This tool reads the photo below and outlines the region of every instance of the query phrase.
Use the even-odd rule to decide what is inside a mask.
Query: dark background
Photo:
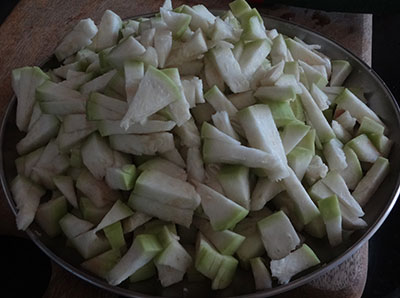
[[[372,65],[375,71],[381,76],[400,103],[400,21],[400,12],[398,7],[398,1],[380,0],[361,0],[311,1],[293,0],[271,1],[256,0],[251,2],[257,6],[267,5],[271,3],[279,3],[324,10],[333,11],[364,12],[373,13],[373,34]],[[363,298],[400,298],[400,205],[397,204],[381,228],[369,242],[369,259],[368,278]],[[14,0],[2,0],[0,4],[0,25],[18,1]],[[25,277],[31,280],[32,276],[26,272],[26,268],[19,268]],[[28,243],[25,250],[36,249]],[[42,259],[41,252],[37,251],[38,259]],[[22,276],[15,275],[17,280]]]

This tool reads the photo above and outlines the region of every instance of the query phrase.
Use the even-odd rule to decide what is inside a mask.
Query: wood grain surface
[[[163,1],[137,0],[32,0],[21,0],[0,28],[0,112],[1,118],[12,95],[11,82],[11,70],[17,67],[29,65],[40,65],[51,56],[55,48],[64,35],[74,26],[79,19],[90,17],[97,23],[106,9],[111,9],[123,18],[157,11]],[[291,7],[279,6],[258,9],[263,13],[283,18],[308,27],[324,34],[351,50],[369,64],[371,60],[372,16],[363,14],[331,13]],[[350,258],[333,270],[308,284],[297,289],[278,296],[282,298],[306,297],[345,298],[360,298],[365,285],[368,265],[368,243]],[[45,298],[62,297],[88,298],[95,297],[111,298],[117,296],[88,284],[53,263],[52,268],[53,274]],[[25,234],[17,231],[15,225],[15,219],[2,193],[0,197],[0,235],[18,235],[25,238]],[[222,0],[192,1],[180,1],[174,1],[174,7],[184,3],[191,5],[202,3],[213,9],[226,9],[229,1]]]

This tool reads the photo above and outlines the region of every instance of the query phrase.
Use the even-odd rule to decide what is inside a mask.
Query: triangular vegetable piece
[[[300,248],[291,253],[283,259],[271,261],[271,270],[272,276],[277,277],[280,284],[287,284],[294,275],[304,270],[316,265],[320,263],[318,258],[308,245],[303,244]]]
[[[353,93],[349,89],[345,88],[343,92],[335,99],[335,103],[337,103],[337,109],[342,109],[349,112],[352,117],[356,118],[359,123],[361,123],[364,116],[366,116],[384,126],[383,122],[380,119],[372,110]]]
[[[222,262],[222,255],[218,253],[218,252],[208,240],[199,232],[196,244],[196,249],[195,266],[196,270],[202,274],[210,279],[214,279]]]
[[[162,250],[162,248],[156,237],[153,235],[148,235],[144,234],[142,235],[138,235],[134,240],[132,245],[127,252],[115,266],[111,270],[107,275],[106,280],[112,285],[117,285],[126,279],[151,260]]]
[[[332,139],[323,145],[323,152],[324,156],[327,161],[330,170],[335,170],[340,171],[346,168],[347,166],[346,156],[343,150],[343,145],[339,140],[335,139]]]
[[[249,81],[260,66],[268,55],[271,49],[270,43],[265,39],[257,39],[259,40],[252,41],[245,44],[242,55],[240,57],[239,63],[243,74]]]
[[[100,23],[98,27],[98,31],[92,40],[90,47],[91,48],[96,51],[100,51],[113,46],[116,45],[119,37],[119,32],[122,26],[122,21],[120,17],[116,14],[110,10],[106,10],[103,15]]]
[[[236,0],[228,4],[231,10],[235,17],[239,17],[243,15],[245,13],[251,10],[251,8],[249,4],[244,0]]]
[[[79,235],[88,231],[94,227],[94,224],[88,221],[81,219],[70,213],[67,213],[59,220],[59,224],[61,229],[68,239],[73,238],[74,238]]]
[[[126,61],[124,64],[125,86],[125,91],[127,98],[127,102],[130,103],[133,99],[136,93],[140,83],[144,76],[144,64],[143,62],[133,61]]]
[[[16,147],[18,154],[22,155],[30,152],[48,143],[50,139],[56,136],[58,131],[60,127],[60,122],[55,115],[42,114],[39,119],[35,123],[29,132],[17,143]]]
[[[241,23],[243,26],[243,32],[241,36],[241,39],[246,41],[253,40],[257,41],[258,40],[264,40],[268,39],[262,19],[260,20],[258,12],[254,9],[252,9],[247,15],[244,20],[242,18]]]
[[[342,143],[346,143],[351,140],[352,136],[340,123],[335,120],[332,120],[331,125],[334,132],[336,136]]]
[[[320,156],[316,155],[314,155],[306,171],[305,178],[307,182],[311,185],[313,184],[318,180],[325,177],[328,171],[328,167],[325,165]]]
[[[144,213],[140,212],[135,212],[133,215],[123,220],[122,221],[123,229],[125,234],[134,231],[134,230],[147,222],[152,219],[152,217]]]
[[[193,214],[193,210],[189,209],[185,209],[169,205],[163,204],[153,198],[149,198],[138,195],[132,192],[129,199],[128,204],[133,210],[139,211],[149,215],[166,221],[170,221],[184,226],[189,227],[192,221]]]
[[[36,87],[40,86],[44,81],[50,79],[40,68],[36,67],[24,67],[22,68],[14,69],[12,72],[12,86],[15,93],[17,97],[17,103],[16,122],[17,126],[20,131],[27,131],[33,110],[35,102],[35,95]]]
[[[190,181],[195,180],[199,182],[203,182],[205,178],[204,162],[203,161],[201,154],[200,148],[193,147],[188,149],[187,154],[186,162],[187,176],[188,181]]]
[[[356,215],[360,217],[364,215],[364,212],[359,204],[351,194],[348,189],[346,184],[342,177],[335,171],[330,171],[322,181],[328,188],[336,194],[340,202],[352,211]]]
[[[239,136],[234,129],[229,118],[228,112],[224,111],[219,111],[221,112],[216,112],[212,117],[213,124],[220,130],[226,134],[237,140],[239,140]]]
[[[110,249],[110,245],[107,239],[103,236],[96,233],[95,230],[90,230],[77,236],[71,239],[72,245],[77,249],[81,256],[85,259],[89,259],[106,251]]]
[[[301,86],[303,93],[300,95],[303,106],[311,123],[313,128],[315,129],[318,136],[323,143],[326,142],[335,137],[335,135],[331,127],[316,103],[315,102],[312,97],[308,90],[307,90],[302,83]]]
[[[172,32],[168,30],[164,30],[160,29],[158,31],[157,29],[154,38],[154,47],[157,53],[158,57],[158,61],[159,67],[163,68],[164,67],[171,50],[172,44]]]
[[[154,262],[158,270],[159,278],[162,286],[166,287],[170,285],[174,284],[182,280],[185,273],[192,262],[192,258],[179,242],[175,240],[172,240],[157,257]]]
[[[288,124],[289,123],[297,120],[295,114],[294,114],[290,103],[286,101],[270,101],[269,100],[268,105],[271,110],[275,124],[279,128]]]
[[[17,173],[21,175],[26,177],[30,177],[32,172],[32,170],[36,165],[40,158],[45,148],[46,147],[42,147],[26,155],[21,156],[15,160],[16,167],[17,169]]]
[[[314,203],[311,199],[304,187],[291,168],[289,168],[289,176],[283,179],[283,184],[286,190],[293,201],[296,210],[303,224],[307,224],[320,214],[319,213],[318,209]]]
[[[237,203],[248,210],[250,206],[250,189],[249,172],[249,168],[241,166],[226,165],[222,167],[217,176],[219,182],[224,190],[224,192],[228,198]]]
[[[155,170],[161,172],[170,176],[181,180],[186,181],[187,175],[184,169],[165,159],[156,157],[149,160],[145,162],[138,167],[138,170],[142,171],[151,170]]]
[[[374,194],[378,188],[389,172],[389,161],[385,158],[379,157],[373,165],[367,172],[364,177],[360,180],[352,194],[353,196],[361,206],[364,206],[368,201]]]
[[[98,133],[93,133],[85,142],[81,148],[81,152],[83,164],[84,164],[96,179],[102,179],[106,174],[106,170],[113,165],[113,154],[111,149],[107,143],[106,139],[101,137]]]
[[[233,255],[241,245],[245,239],[245,237],[230,230],[216,231],[215,232],[211,225],[206,219],[195,218],[193,223],[195,227],[199,229],[211,242],[218,250],[221,254],[228,255]]]
[[[55,54],[58,60],[61,61],[75,53],[91,43],[91,39],[95,36],[98,30],[92,19],[84,19],[79,21],[79,23],[74,27],[72,31],[65,36],[63,40],[58,46],[55,51]]]
[[[335,246],[339,245],[342,241],[342,219],[339,202],[335,195],[318,201],[319,210],[320,210],[322,218],[325,224],[328,238],[329,242],[331,246]]]
[[[230,144],[240,145],[240,142],[227,134],[218,129],[214,126],[206,122],[203,122],[201,129],[201,137],[204,139],[209,139],[227,143]]]
[[[205,138],[202,151],[203,157],[205,163],[221,163],[242,165],[246,167],[268,169],[275,169],[279,168],[279,161],[273,155],[261,150],[223,141],[212,139]]]
[[[45,194],[45,190],[41,186],[37,185],[27,178],[23,176],[17,175],[11,183],[11,192],[17,208],[18,212],[16,217],[17,227],[20,230],[26,230],[31,223],[34,219],[36,212],[40,202],[40,198]]]
[[[62,219],[67,212],[67,202],[64,196],[62,196],[57,198],[53,199],[39,205],[35,216],[35,220],[39,225],[46,233],[49,237],[55,237],[61,233],[61,228],[59,224],[60,219]]]
[[[53,176],[53,181],[56,186],[60,191],[66,198],[71,205],[76,208],[78,208],[77,198],[75,192],[73,179],[69,176]]]
[[[348,146],[356,153],[359,160],[365,162],[374,163],[378,158],[381,154],[380,153],[375,147],[371,141],[366,134],[362,134],[354,138],[345,145]]]
[[[200,60],[196,60],[199,56],[207,52],[208,48],[202,31],[199,29],[191,36],[190,40],[180,44],[180,47],[176,47],[171,51],[166,65],[171,66],[179,67],[179,72],[183,75],[198,75],[199,73],[195,66],[196,65],[201,68],[203,64]],[[194,64],[190,67],[192,62]]]
[[[89,198],[84,197],[80,197],[79,200],[79,209],[82,215],[83,219],[88,221],[96,225],[100,222],[105,215],[110,210],[112,206],[111,203],[108,204],[102,207],[96,207]]]
[[[352,70],[352,67],[348,61],[344,60],[333,60],[331,63],[332,67],[332,71],[330,81],[330,86],[341,86],[344,84],[343,83],[350,74]]]
[[[255,211],[261,210],[265,205],[269,201],[282,191],[284,190],[283,186],[282,186],[281,182],[277,182],[264,177],[262,178],[258,178],[257,182],[255,186],[251,195],[250,206],[250,210]]]
[[[132,190],[137,176],[136,166],[133,164],[127,164],[118,169],[113,167],[107,168],[106,173],[105,179],[108,185],[113,189],[128,190]]]
[[[177,68],[169,68],[167,69],[163,69],[162,71],[175,83],[178,88],[180,92],[180,96],[173,102],[168,105],[166,109],[167,109],[171,116],[171,119],[176,122],[177,126],[179,127],[185,124],[190,118],[191,120],[191,115],[189,109],[190,107],[188,101],[186,100],[184,91],[179,72]]]
[[[219,73],[222,77],[231,90],[235,93],[242,92],[246,91],[250,89],[249,83],[247,79],[242,72],[239,64],[236,59],[233,55],[232,51],[229,47],[223,46],[217,46],[210,51],[211,55],[210,56]]]
[[[182,13],[178,13],[173,11],[162,8],[160,8],[160,13],[163,19],[167,25],[169,30],[171,30],[174,38],[179,39],[184,33],[188,27],[192,18],[190,15]]]
[[[214,230],[219,231],[227,229],[232,228],[248,214],[248,210],[247,210],[242,207],[209,187],[205,185],[200,183],[196,183],[196,189],[199,194],[201,198],[201,205],[205,213],[210,219],[211,224]]]
[[[302,73],[306,78],[309,86],[313,86],[311,85],[314,84],[318,87],[321,88],[326,86],[328,82],[328,81],[326,77],[326,72],[325,75],[315,68],[315,64],[314,67],[300,60],[299,59],[299,64],[303,71],[303,73]],[[325,70],[325,69],[322,65],[322,69]]]
[[[140,57],[145,54],[146,50],[140,42],[136,40],[133,36],[130,36],[109,51],[109,53],[105,52],[107,49],[99,53],[101,67],[112,66],[118,68],[122,68],[125,61],[138,59]]]
[[[86,115],[88,120],[121,120],[127,108],[126,102],[95,92],[89,95],[89,99],[86,106]]]
[[[112,79],[117,73],[118,72],[114,69],[113,69],[97,77],[81,86],[79,90],[83,95],[88,95],[93,92],[100,92],[104,91],[107,86]]]
[[[168,76],[161,71],[149,65],[144,77],[140,83],[137,91],[121,123],[121,125],[127,130],[131,124],[139,122],[145,122],[148,117],[179,98],[180,94],[179,88],[176,85]]]
[[[286,155],[285,154],[284,148],[273,118],[270,108],[266,105],[255,105],[242,110],[238,114],[239,120],[244,130],[250,145],[255,148],[262,150],[272,155],[275,160],[276,158],[276,166],[265,170],[270,179],[274,180],[278,180],[288,176]],[[270,129],[265,129],[266,126]]]
[[[301,147],[297,147],[291,151],[287,156],[288,164],[292,169],[295,173],[297,177],[300,181],[302,181],[305,174],[313,157],[312,152],[309,150]]]
[[[204,97],[208,103],[210,103],[213,108],[217,111],[225,111],[227,112],[229,116],[233,116],[237,113],[237,109],[236,108],[228,99],[218,88],[215,84],[213,87],[204,94]]]
[[[282,140],[282,143],[285,150],[285,153],[288,154],[294,149],[299,142],[303,139],[310,129],[310,127],[300,122],[296,121],[295,121],[286,125],[281,136]]]
[[[200,198],[192,185],[187,182],[172,177],[156,170],[144,170],[137,179],[134,190],[135,193],[142,196],[152,198],[162,204],[170,205],[170,206],[178,208],[190,209],[194,210],[200,205]]]
[[[118,221],[114,223],[103,228],[104,233],[110,244],[112,249],[123,251],[126,249],[126,244],[123,231],[122,225],[120,221]]]
[[[282,34],[280,34],[273,39],[273,43],[271,49],[271,54],[270,52],[271,60],[273,65],[276,65],[282,61],[287,61],[287,46],[283,37]]]
[[[55,83],[48,80],[46,81],[36,89],[36,99],[40,102],[40,107],[43,113],[59,115],[76,114],[80,114],[85,113],[86,97],[77,91]]]
[[[252,258],[261,256],[265,254],[265,249],[257,227],[257,222],[261,219],[254,219],[248,217],[242,221],[235,227],[234,231],[239,234],[245,237],[245,240],[236,252],[237,255],[242,264],[246,269],[250,263],[248,261]]]
[[[79,190],[92,201],[95,206],[99,208],[103,207],[113,202],[117,201],[120,197],[119,193],[109,188],[107,184],[103,180],[98,180],[87,170],[83,170],[80,174],[76,183],[77,190]]]
[[[252,269],[252,272],[254,277],[256,290],[263,290],[267,289],[272,288],[272,282],[271,275],[266,266],[260,257],[258,257],[250,260],[250,264]]]
[[[292,101],[296,98],[296,94],[295,90],[293,86],[263,86],[258,88],[254,94],[254,96],[264,103],[268,103],[270,101]]]
[[[187,121],[182,125],[181,126],[174,129],[174,133],[180,138],[181,145],[188,147],[188,148],[195,147],[197,148],[201,146],[201,143],[199,131],[192,117],[191,119]]]
[[[165,158],[166,160],[170,161],[176,165],[182,168],[185,168],[185,162],[182,157],[182,156],[176,148],[176,147],[173,148],[169,150],[160,153],[161,157]]]
[[[258,222],[258,227],[266,250],[269,257],[273,260],[280,259],[286,256],[300,243],[300,239],[297,234],[293,226],[288,218],[283,211],[279,211],[269,216]]]
[[[301,60],[305,62],[310,65],[325,65],[326,63],[324,59],[314,52],[312,51],[302,44],[292,39],[289,38],[285,40],[288,48],[293,57],[294,60]]]
[[[133,215],[133,211],[125,204],[121,201],[119,200],[115,202],[113,206],[108,212],[94,230],[98,231],[108,226],[124,219],[132,215]]]
[[[230,285],[232,281],[236,271],[238,265],[238,261],[233,257],[231,256],[227,256],[223,255],[222,257],[222,261],[217,273],[212,283],[212,288],[213,290],[217,290],[224,289]]]

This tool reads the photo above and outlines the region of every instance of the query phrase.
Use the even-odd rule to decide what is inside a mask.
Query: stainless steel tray
[[[278,294],[295,288],[306,283],[330,270],[344,261],[356,251],[378,230],[393,207],[399,195],[400,175],[400,119],[399,108],[392,94],[385,84],[373,70],[353,54],[338,44],[314,31],[286,21],[263,15],[264,21],[267,29],[276,28],[279,32],[291,37],[296,36],[308,43],[322,45],[321,51],[333,59],[344,59],[349,61],[353,67],[353,72],[347,80],[345,86],[362,88],[366,93],[369,105],[383,120],[389,129],[389,136],[394,142],[390,158],[391,169],[389,175],[366,206],[364,220],[369,224],[366,229],[354,232],[343,244],[334,249],[330,248],[327,240],[319,240],[308,237],[307,242],[321,259],[321,265],[313,268],[298,275],[288,284],[275,287],[269,290],[255,292],[253,278],[250,272],[239,270],[231,286],[224,290],[213,292],[209,281],[201,282],[183,282],[164,289],[155,279],[134,284],[123,283],[119,288],[111,285],[80,268],[79,264],[82,260],[75,250],[66,246],[65,241],[62,237],[50,239],[34,222],[26,232],[33,242],[45,252],[51,259],[70,272],[92,284],[109,291],[128,297],[147,297],[151,296],[176,297],[228,297],[245,295],[245,297],[266,297]],[[16,174],[14,161],[17,157],[15,146],[18,141],[23,136],[18,130],[15,124],[15,115],[16,101],[14,97],[10,102],[3,120],[0,133],[0,178],[4,193],[12,211],[16,214],[17,210],[9,189],[9,184]],[[212,10],[216,14],[222,14],[220,10]]]

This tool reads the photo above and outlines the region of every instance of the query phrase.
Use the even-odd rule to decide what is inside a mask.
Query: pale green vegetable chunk
[[[127,252],[113,268],[107,274],[106,278],[109,283],[113,285],[117,285],[126,279],[151,260],[162,250],[162,248],[156,237],[153,235],[148,235],[144,234],[136,237],[132,245]]]
[[[271,272],[273,276],[278,278],[280,284],[287,284],[294,275],[302,271],[311,267],[319,264],[320,262],[318,258],[309,246],[304,243],[300,248],[291,253],[284,258],[279,260],[271,260]]]
[[[145,74],[138,87],[138,89],[124,117],[121,122],[121,126],[127,129],[134,123],[145,123],[147,117],[158,111],[179,98],[180,96],[180,91],[176,84],[165,74],[161,71],[151,66],[149,66]]]
[[[17,226],[18,230],[26,230],[31,223],[34,219],[36,212],[40,202],[40,198],[45,194],[45,190],[41,187],[33,182],[29,179],[23,176],[18,175],[11,183],[11,191],[13,198],[16,203],[18,211],[16,218]]]
[[[206,215],[210,218],[210,222],[214,230],[220,231],[232,228],[239,222],[248,215],[248,210],[237,204],[211,188],[201,183],[197,183],[196,189],[199,194],[201,198],[201,205]]]
[[[270,288],[272,288],[272,282],[271,275],[266,266],[260,257],[258,257],[250,260],[252,271],[254,277],[256,290],[264,290]]]
[[[47,202],[40,204],[35,215],[35,219],[41,228],[51,237],[55,237],[61,233],[61,228],[59,224],[60,219],[67,213],[67,202],[64,196],[62,196],[55,199],[52,199]]]
[[[356,201],[363,207],[374,194],[389,172],[389,161],[383,157],[379,157],[361,180],[360,180],[352,194]]]
[[[269,216],[258,222],[258,228],[266,250],[269,257],[273,260],[281,259],[288,255],[300,242],[300,240],[296,232],[289,219],[284,212],[280,211]]]
[[[35,95],[36,87],[40,86],[44,81],[50,79],[40,68],[36,67],[24,67],[22,68],[14,69],[12,72],[12,86],[15,94],[16,94],[18,102],[17,101],[16,124],[20,131],[27,131],[29,126],[31,117],[34,110],[35,99]]]
[[[324,222],[325,223],[328,239],[331,246],[335,246],[339,245],[342,241],[342,220],[339,202],[335,195],[318,201],[318,205]]]

